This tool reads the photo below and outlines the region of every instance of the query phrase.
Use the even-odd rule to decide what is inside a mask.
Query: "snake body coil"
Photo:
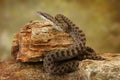
[[[70,34],[73,39],[74,39],[74,44],[69,47],[67,48],[69,49],[59,50],[53,50],[49,52],[49,53],[45,55],[43,62],[43,66],[44,66],[46,72],[48,72],[52,74],[61,74],[70,72],[80,69],[78,68],[79,64],[79,60],[88,59],[86,58],[91,59],[103,59],[100,57],[95,55],[95,54],[94,50],[90,48],[85,46],[86,42],[86,38],[85,35],[82,30],[77,27],[76,26],[73,22],[63,15],[62,14],[58,14],[54,17],[53,17],[50,15],[46,13],[40,12],[38,12],[39,15],[46,20],[48,20],[57,30],[66,32],[66,33]]]

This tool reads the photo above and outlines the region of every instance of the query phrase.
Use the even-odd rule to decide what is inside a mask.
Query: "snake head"
[[[61,14],[57,14],[55,17],[55,18],[59,24],[60,26],[63,30],[65,32],[69,33],[70,29],[70,27],[66,20],[65,19],[66,17],[65,16]]]

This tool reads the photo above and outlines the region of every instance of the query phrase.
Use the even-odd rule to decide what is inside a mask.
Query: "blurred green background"
[[[103,52],[101,53],[108,52],[112,52],[116,53],[120,52],[120,0],[0,0],[0,59],[5,60],[11,58],[10,52],[13,36],[15,33],[19,31],[20,27],[21,27],[27,23],[32,20],[40,20],[40,18],[37,14],[36,16],[36,11],[40,11],[39,10],[52,14],[50,15],[54,15],[60,13],[65,15],[71,19],[75,24],[81,27],[84,31],[86,35],[87,39],[87,45],[91,46],[92,47],[97,51],[95,52]]]

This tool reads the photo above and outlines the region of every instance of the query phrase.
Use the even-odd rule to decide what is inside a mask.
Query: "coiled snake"
[[[53,50],[49,52],[49,53],[45,55],[43,62],[43,65],[46,72],[53,74],[60,74],[67,73],[78,70],[79,69],[78,65],[79,67],[79,61],[86,59],[88,59],[100,60],[105,59],[99,56],[97,56],[95,52],[92,48],[88,47],[85,46],[86,42],[86,38],[85,35],[82,30],[77,27],[72,21],[65,16],[61,14],[58,14],[54,17],[49,14],[42,12],[39,11],[38,14],[44,19],[50,22],[54,27],[56,29],[60,31],[63,31],[71,35],[71,36],[74,40],[74,44],[69,47],[67,48],[69,49],[59,50]]]

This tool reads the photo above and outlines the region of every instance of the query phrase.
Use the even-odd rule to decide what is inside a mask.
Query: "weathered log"
[[[43,21],[34,20],[36,21],[31,21],[27,24],[21,27],[20,31],[17,33],[16,34],[13,39],[12,51],[11,51],[13,56],[17,61],[26,62],[37,62],[43,59],[44,55],[49,51],[56,49],[64,49],[69,47],[73,42],[73,41],[72,37],[68,34],[64,32],[58,31],[55,29],[54,28],[49,22],[45,21],[41,22]]]

